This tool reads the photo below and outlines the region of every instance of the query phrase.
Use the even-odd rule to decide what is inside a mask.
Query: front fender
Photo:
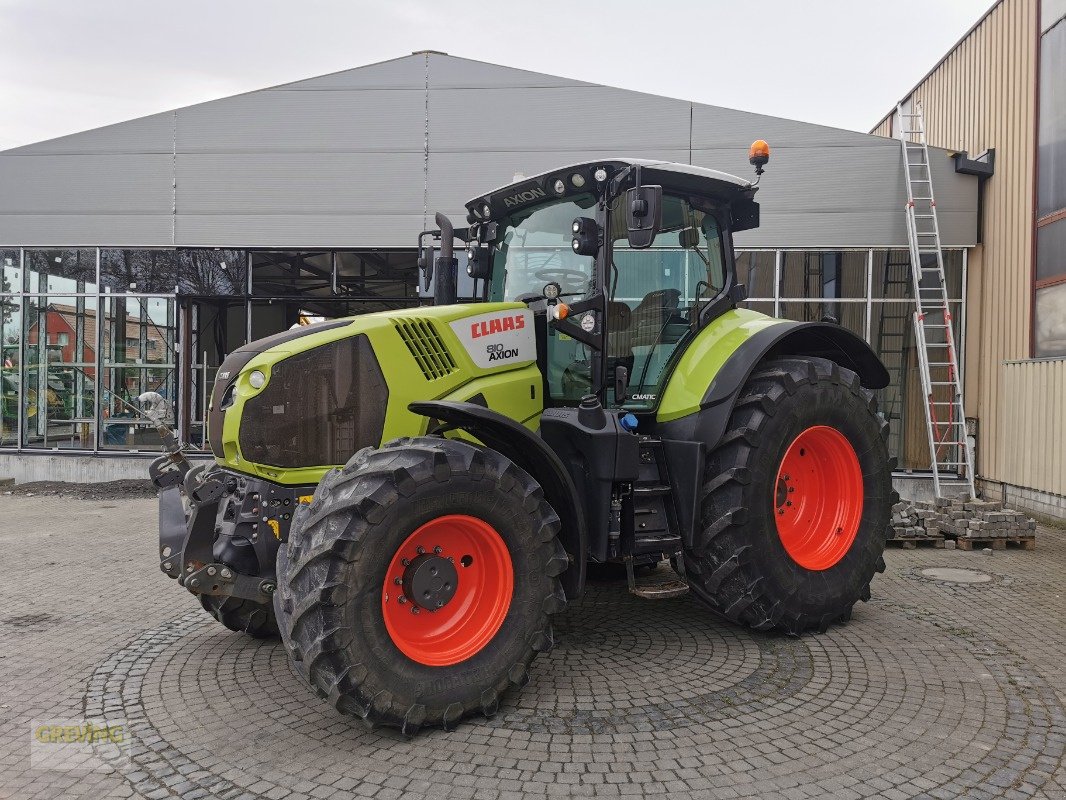
[[[588,533],[585,518],[575,486],[563,463],[551,448],[536,434],[512,419],[482,406],[467,402],[445,401],[412,402],[407,408],[413,413],[441,421],[467,432],[489,447],[500,453],[532,476],[542,487],[545,498],[559,516],[562,523],[559,539],[570,558],[570,566],[560,577],[567,599],[576,599],[584,589]]]

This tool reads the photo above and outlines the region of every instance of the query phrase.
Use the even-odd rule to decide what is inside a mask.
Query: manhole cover
[[[964,584],[986,583],[992,580],[991,576],[985,573],[974,570],[961,568],[928,568],[920,571],[923,576],[936,580]]]

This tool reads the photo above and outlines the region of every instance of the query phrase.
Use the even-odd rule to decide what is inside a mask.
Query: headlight
[[[249,375],[248,379],[251,386],[255,389],[261,389],[266,383],[266,376],[261,370],[254,370]]]

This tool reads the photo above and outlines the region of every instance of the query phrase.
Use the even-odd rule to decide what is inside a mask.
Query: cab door
[[[664,193],[662,201],[662,226],[650,248],[630,249],[626,231],[625,194],[616,199],[612,207],[607,286],[607,405],[638,411],[655,409],[675,353],[679,353],[698,328],[698,314],[703,305],[722,291],[725,283],[725,261],[721,227],[714,214],[695,207],[686,197]],[[615,376],[618,366],[628,371],[628,388],[623,397],[615,397]]]

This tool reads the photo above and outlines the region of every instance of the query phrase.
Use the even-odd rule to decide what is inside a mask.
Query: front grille
[[[269,382],[263,390],[244,404],[240,427],[240,445],[244,458],[255,463],[285,468],[336,465],[344,464],[360,448],[380,444],[388,398],[388,389],[369,340],[364,334],[329,343],[279,361],[272,367]]]
[[[427,380],[435,380],[446,376],[458,369],[455,361],[431,322],[421,318],[393,320],[396,329]]]

